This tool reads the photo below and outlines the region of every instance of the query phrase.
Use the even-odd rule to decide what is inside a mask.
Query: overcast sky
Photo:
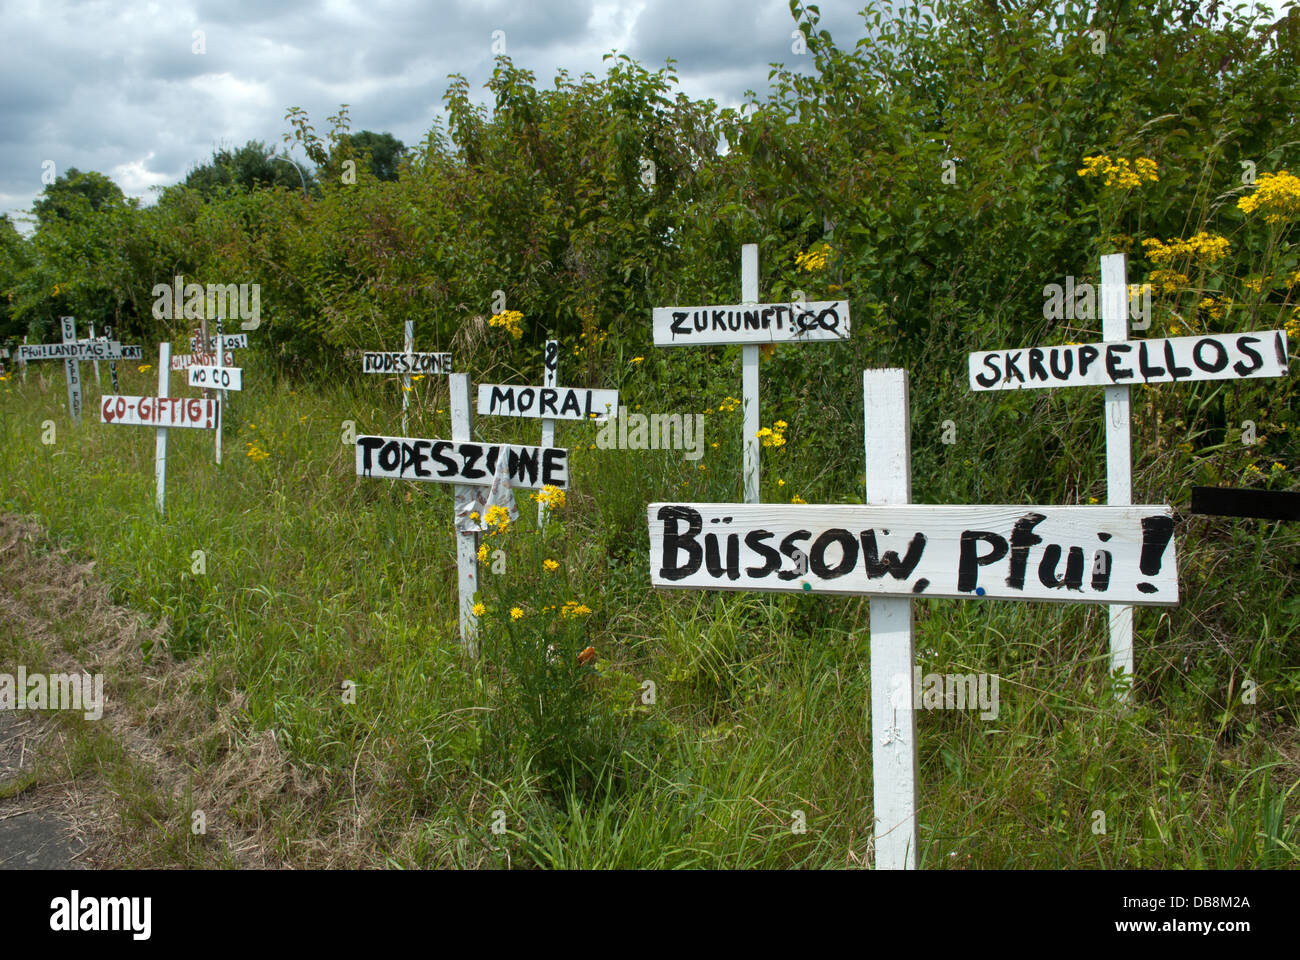
[[[58,174],[70,167],[107,173],[128,195],[152,200],[151,187],[175,183],[220,145],[238,146],[256,138],[280,148],[289,106],[305,107],[319,135],[341,103],[348,103],[353,130],[389,131],[409,146],[418,142],[441,110],[448,73],[464,73],[482,103],[493,64],[493,31],[504,31],[507,54],[519,65],[534,71],[539,85],[550,86],[558,68],[604,76],[602,55],[617,48],[653,70],[673,56],[686,94],[738,106],[747,88],[766,94],[769,63],[808,61],[791,51],[793,23],[786,0],[327,0],[181,0],[177,2],[0,0],[0,212],[23,213],[43,188],[42,169],[49,160]],[[831,31],[840,46],[851,46],[865,31],[854,2],[822,0],[822,27]]]

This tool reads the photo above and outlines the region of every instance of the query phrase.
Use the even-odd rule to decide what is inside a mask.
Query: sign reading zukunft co
[[[1154,383],[1286,376],[1288,371],[1288,346],[1286,332],[1279,330],[1268,331],[988,351],[972,353],[968,356],[970,385],[972,391],[1087,386],[1123,386],[1135,383]]]
[[[1179,602],[1172,518],[1170,507],[918,505],[761,505],[698,503],[655,503],[648,508],[651,580],[654,586],[735,590],[782,591],[851,595],[866,594],[913,598],[935,597],[1171,605]]]
[[[674,306],[653,308],[652,318],[654,343],[658,346],[754,344],[831,340],[847,340],[850,335],[848,302],[843,300],[773,304],[746,304],[727,306]]]
[[[358,436],[356,440],[356,472],[358,476],[416,480],[454,484],[491,485],[499,459],[505,457],[509,481],[512,486],[525,489],[539,489],[548,484],[567,490],[569,483],[567,449],[559,448],[381,436]]]

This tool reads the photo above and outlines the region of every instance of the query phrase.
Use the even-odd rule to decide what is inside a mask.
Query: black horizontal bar
[[[1291,492],[1213,487],[1193,487],[1190,513],[1195,514],[1253,518],[1271,520],[1300,520],[1300,493]]]

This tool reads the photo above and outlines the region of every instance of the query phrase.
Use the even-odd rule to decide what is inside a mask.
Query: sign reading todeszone
[[[219,401],[212,399],[173,397],[147,397],[107,395],[101,398],[101,422],[169,428],[216,429],[219,417]]]
[[[600,418],[618,414],[618,390],[479,384],[477,412],[481,415],[509,416],[577,420],[585,420],[593,417]]]
[[[1122,386],[1129,384],[1287,376],[1288,370],[1287,336],[1284,330],[1265,331],[979,352],[968,354],[970,387],[971,391],[1081,386],[1087,385]]]
[[[360,476],[429,481],[444,483],[486,485],[491,484],[500,457],[505,456],[510,483],[518,488],[537,489],[549,484],[565,490],[568,486],[568,450],[561,448],[378,436],[358,436],[356,440],[356,474]]]
[[[651,579],[653,586],[909,597],[987,598],[1155,605],[1176,605],[1179,594],[1170,507],[899,505],[895,506],[654,503],[648,509]]]
[[[408,374],[412,373],[435,374],[450,374],[452,369],[452,355],[448,353],[417,352],[409,353],[398,351],[372,351],[363,353],[363,373],[391,373]]]
[[[198,365],[192,365],[187,368],[188,372],[188,381],[190,386],[208,389],[219,389],[237,391],[242,391],[242,368],[218,366]]]
[[[715,345],[842,340],[850,338],[849,304],[846,300],[768,304],[747,304],[727,306],[675,306],[654,308],[652,313],[654,342],[658,346],[689,345]]]

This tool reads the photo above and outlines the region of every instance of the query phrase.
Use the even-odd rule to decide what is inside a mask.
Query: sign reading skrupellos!
[[[879,595],[912,598],[930,597],[1175,605],[1178,601],[1172,513],[1167,506],[1104,507],[1098,506],[825,505],[659,504],[649,506],[652,585],[664,587]]]
[[[1086,386],[1119,386],[1135,384],[1286,376],[1288,372],[1288,345],[1285,330],[1222,334],[977,352],[968,355],[971,391]]]
[[[527,489],[541,489],[545,484],[568,489],[568,450],[561,448],[366,435],[356,437],[356,472],[358,476],[416,480],[456,484],[488,484],[493,480],[499,458],[506,457],[508,480],[512,486]]]
[[[725,306],[677,306],[653,308],[652,317],[654,344],[658,346],[755,344],[850,339],[850,329],[848,300],[772,304],[745,304]]]

